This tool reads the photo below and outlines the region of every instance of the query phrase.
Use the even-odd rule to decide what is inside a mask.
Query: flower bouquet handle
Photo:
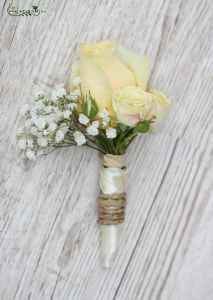
[[[119,155],[105,154],[103,161],[103,165],[100,171],[100,188],[101,192],[98,198],[99,212],[99,217],[98,222],[101,226],[101,253],[102,265],[105,267],[111,267],[116,254],[118,248],[121,228],[121,223],[123,223],[125,218],[126,196],[128,181],[127,171],[124,165],[124,155]]]
[[[111,267],[118,248],[121,228],[125,218],[126,196],[128,181],[127,169],[125,165],[124,155],[136,137],[147,132],[165,117],[172,103],[161,91],[154,89],[146,89],[149,76],[148,60],[146,56],[134,52],[112,41],[107,40],[90,45],[80,45],[80,59],[73,64],[69,85],[69,92],[65,89],[63,84],[56,85],[50,93],[39,90],[38,84],[33,105],[25,104],[20,110],[22,125],[17,132],[19,148],[23,150],[27,158],[35,161],[38,157],[60,147],[81,146],[89,147],[103,154],[103,164],[100,170],[100,193],[98,197],[98,209],[99,213],[98,222],[101,227],[101,254],[103,267]]]

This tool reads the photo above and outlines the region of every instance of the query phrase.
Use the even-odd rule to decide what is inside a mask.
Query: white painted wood
[[[13,17],[7,15],[6,9],[10,1],[1,1],[0,95],[0,138],[0,291],[0,300],[50,299],[92,300],[96,299],[137,300],[145,299],[182,300],[213,300],[213,253],[212,149],[212,91],[213,57],[211,16],[212,18],[211,1],[127,0],[59,1],[41,0],[38,5],[47,12],[37,17]],[[77,57],[78,42],[92,42],[104,38],[112,38],[149,55],[152,61],[152,74],[149,85],[166,91],[173,102],[173,109],[157,134],[147,135],[137,140],[127,155],[130,179],[127,213],[119,255],[112,269],[107,271],[101,268],[99,257],[99,228],[96,222],[97,217],[96,198],[98,194],[98,172],[101,160],[98,154],[89,150],[69,149],[58,151],[40,159],[36,165],[23,161],[16,146],[15,134],[18,123],[17,119],[19,107],[31,98],[33,78],[38,77],[48,84],[67,81],[72,60]],[[32,1],[18,1],[20,8],[28,8]]]

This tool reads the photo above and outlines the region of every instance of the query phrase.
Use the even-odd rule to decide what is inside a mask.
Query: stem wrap
[[[124,155],[119,155],[105,154],[103,161],[103,165],[100,171],[100,186],[101,192],[98,199],[99,205],[99,216],[98,223],[101,224],[101,229],[102,233],[101,238],[101,250],[102,262],[103,266],[107,267],[111,267],[113,261],[117,250],[119,241],[120,233],[120,224],[124,222],[126,199],[126,193],[128,181],[127,171],[124,165]]]
[[[124,222],[125,213],[126,197],[126,193],[109,195],[110,194],[105,194],[101,193],[98,200],[99,200],[99,216],[98,223],[102,225],[114,225],[119,224]]]

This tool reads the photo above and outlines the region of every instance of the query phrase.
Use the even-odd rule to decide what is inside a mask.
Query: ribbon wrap
[[[118,248],[120,233],[120,225],[124,220],[126,200],[126,193],[128,182],[127,168],[124,165],[124,156],[118,155],[106,154],[104,156],[103,165],[100,171],[100,186],[101,192],[99,198],[99,216],[98,223],[101,224],[101,249],[102,265],[107,268],[111,267]]]
[[[121,156],[108,154],[104,156],[104,161],[103,166],[100,171],[100,185],[101,193],[99,197],[99,218],[98,222],[103,225],[109,225],[122,223],[124,220],[125,209],[126,199],[126,192],[128,181],[126,166],[125,168],[123,161],[125,156]]]

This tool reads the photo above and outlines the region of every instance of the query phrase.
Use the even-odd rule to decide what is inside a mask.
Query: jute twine
[[[115,225],[124,222],[125,214],[125,208],[127,200],[126,199],[126,193],[116,194],[108,194],[100,193],[99,198],[98,196],[99,210],[99,216],[98,223],[102,225]],[[104,155],[104,158],[103,163],[104,167],[111,167],[120,168],[124,167],[124,156],[122,155],[118,155],[106,154],[108,155]]]
[[[120,155],[106,154],[105,156],[104,154],[103,165],[106,167],[111,167],[120,168],[124,167],[124,155]]]

